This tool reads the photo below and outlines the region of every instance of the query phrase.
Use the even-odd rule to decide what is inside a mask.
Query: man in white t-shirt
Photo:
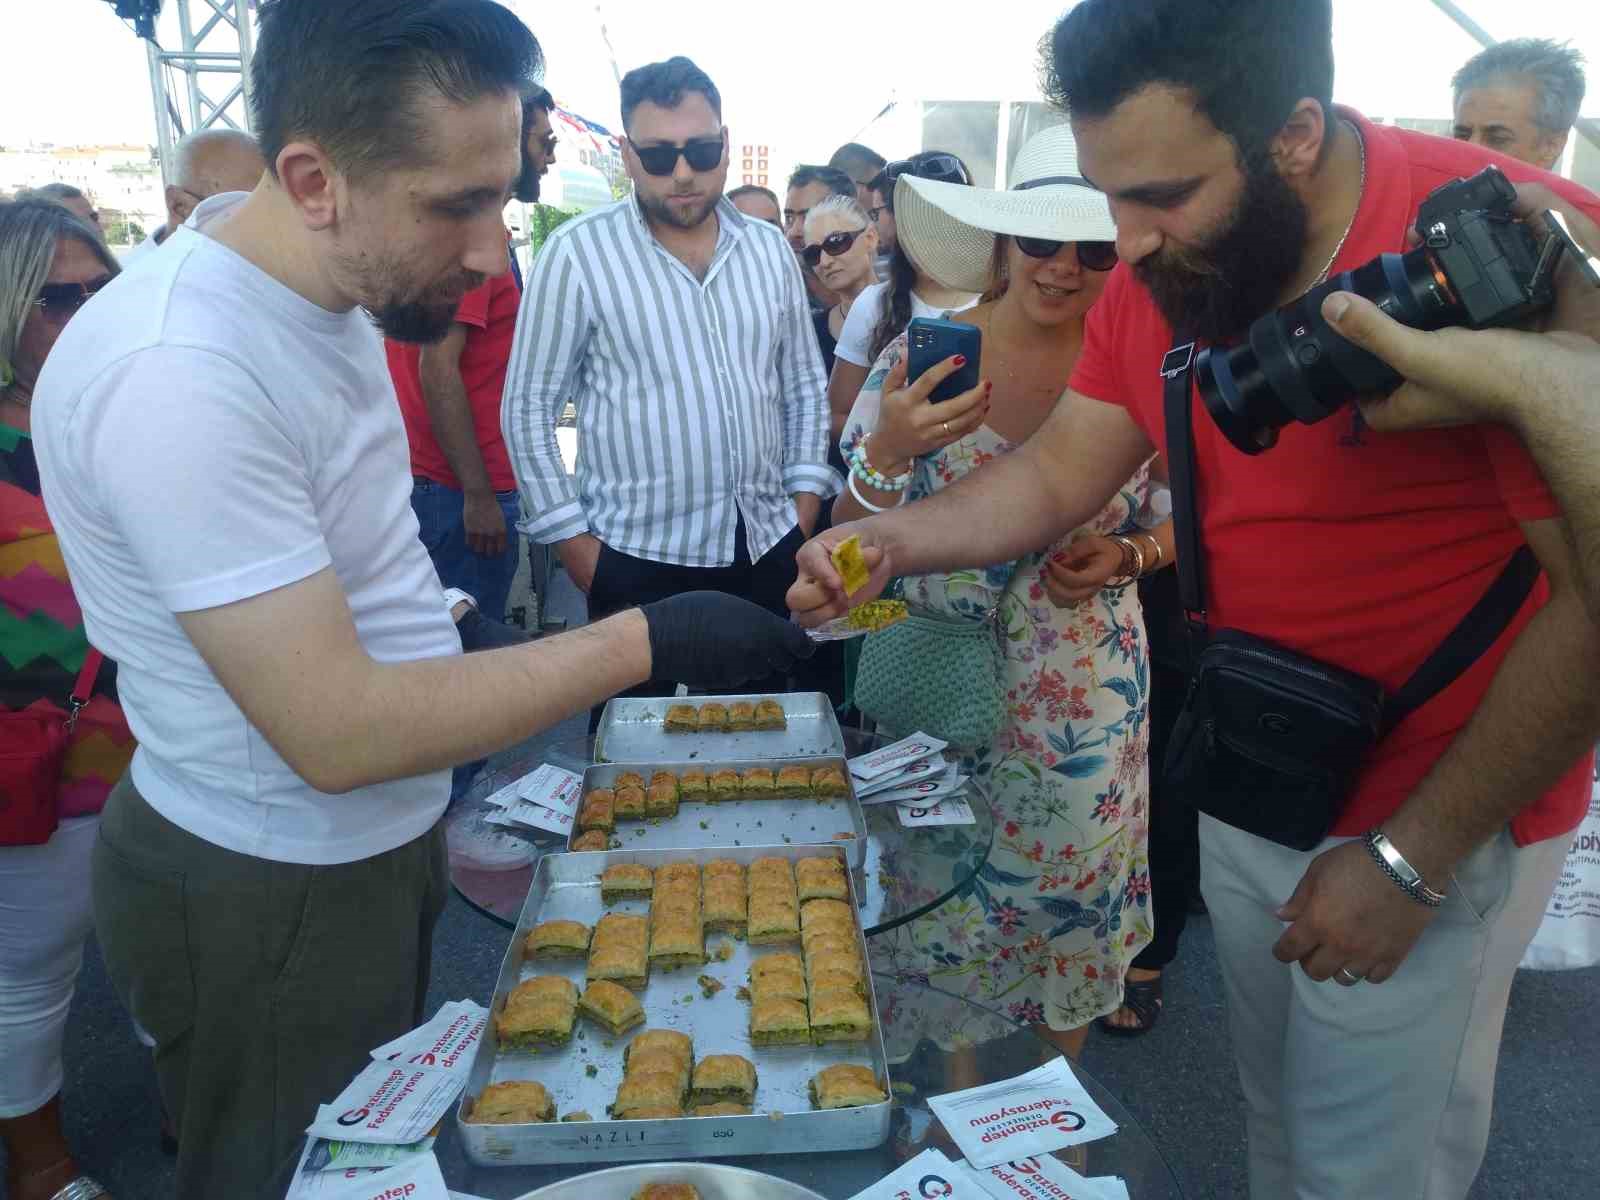
[[[255,125],[269,169],[253,192],[214,196],[140,268],[114,281],[69,326],[36,386],[32,425],[45,492],[92,641],[120,664],[120,699],[141,748],[106,807],[94,867],[95,915],[108,970],[121,996],[154,1039],[159,1086],[179,1129],[179,1198],[282,1196],[302,1129],[381,1044],[420,1020],[433,926],[446,895],[442,817],[452,765],[490,753],[656,675],[722,688],[790,666],[810,645],[798,628],[735,597],[690,592],[555,639],[465,656],[413,516],[406,436],[378,337],[432,340],[446,333],[462,294],[508,267],[501,213],[521,169],[519,88],[538,72],[538,43],[509,10],[485,0],[262,0],[252,78]]]

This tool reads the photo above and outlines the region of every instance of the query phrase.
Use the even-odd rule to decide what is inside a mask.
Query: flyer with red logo
[[[852,1200],[991,1200],[990,1194],[978,1180],[977,1175],[964,1163],[951,1161],[937,1149],[929,1148],[875,1184],[857,1193]]]
[[[949,797],[927,804],[897,804],[896,811],[899,822],[903,827],[912,828],[924,826],[959,825],[970,825],[975,823],[975,817],[967,801],[958,797]]]
[[[470,1070],[473,1055],[488,1020],[488,1010],[469,1000],[459,1000],[444,1004],[434,1018],[423,1026],[371,1051],[373,1060],[442,1068],[464,1075]]]
[[[917,733],[892,744],[848,760],[849,770],[859,780],[870,781],[903,770],[910,765],[945,749],[948,743],[924,733]]]
[[[330,1200],[448,1200],[450,1196],[435,1156],[431,1153],[419,1157],[405,1164],[389,1168],[373,1175],[342,1184],[337,1188],[321,1193]]]
[[[379,1060],[369,1064],[330,1105],[319,1106],[316,1118],[306,1131],[310,1135],[331,1140],[396,1144],[412,1143],[428,1136],[460,1093],[466,1074],[455,1070]]]
[[[928,1104],[972,1166],[991,1167],[1115,1134],[1117,1126],[1092,1100],[1063,1059],[1059,1058],[1016,1078],[929,1098]]]
[[[1039,1155],[994,1165],[977,1172],[986,1189],[997,1200],[1127,1200],[1126,1187],[1116,1178],[1087,1179],[1052,1155]]]

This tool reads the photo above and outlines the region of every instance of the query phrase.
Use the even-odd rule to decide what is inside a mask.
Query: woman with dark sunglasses
[[[996,669],[1006,711],[994,740],[968,755],[966,769],[987,782],[998,828],[989,866],[970,893],[871,943],[875,970],[919,977],[1013,1016],[1076,1059],[1092,1022],[1119,1009],[1127,966],[1153,935],[1148,905],[1147,648],[1137,591],[1125,585],[1172,555],[1135,524],[1148,496],[1148,468],[1142,467],[1104,512],[1059,544],[1000,567],[908,577],[903,588],[912,613],[959,626],[997,625],[1003,660]],[[1083,343],[1085,318],[1117,260],[1107,199],[1080,178],[1069,128],[1062,126],[1035,135],[1019,152],[1008,190],[984,190],[901,175],[894,194],[900,246],[945,286],[985,293],[982,304],[951,318],[981,331],[981,384],[957,397],[932,404],[929,393],[957,364],[948,359],[908,385],[905,335],[895,339],[878,358],[847,422],[842,448],[852,473],[834,511],[837,524],[932,494],[1022,445],[1047,418],[1066,384]],[[885,1023],[885,1034],[956,1045],[960,1034],[911,1004]],[[867,637],[860,670],[866,679],[876,654],[916,652],[919,644],[888,632]],[[1082,542],[1113,547],[1110,569],[1082,560]],[[1074,596],[1055,606],[1057,568],[1068,574]],[[902,663],[882,658],[885,675],[899,673]],[[892,712],[868,712],[892,728]],[[905,663],[910,678],[928,673]]]
[[[876,232],[857,200],[839,195],[831,195],[809,210],[804,223],[804,247],[801,253],[802,261],[839,300],[832,307],[813,315],[825,370],[831,372],[835,362],[835,347],[850,310],[865,289],[876,282],[875,260],[878,242]]]
[[[904,331],[912,318],[966,309],[977,301],[977,294],[949,287],[919,267],[897,243],[888,258],[887,279],[868,288],[858,298],[851,315],[842,325],[830,374],[828,396],[835,439],[843,432],[844,422],[868,374],[868,368],[890,342]],[[971,175],[960,157],[940,151],[927,151],[889,164],[870,185],[892,210],[895,182],[906,175],[959,186],[971,186]]]
[[[0,1138],[6,1149],[8,1195],[14,1200],[48,1200],[61,1194],[84,1200],[108,1193],[80,1173],[63,1134],[61,1111],[63,1033],[90,925],[90,854],[95,842],[101,805],[131,759],[134,743],[114,697],[113,668],[106,663],[70,735],[55,799],[58,825],[44,844],[16,844],[0,820]],[[118,265],[94,231],[62,206],[45,200],[0,204],[0,639],[8,649],[0,659],[0,707],[13,712],[46,702],[64,710],[90,647],[44,504],[29,431],[34,384],[60,333],[85,302],[118,272]]]

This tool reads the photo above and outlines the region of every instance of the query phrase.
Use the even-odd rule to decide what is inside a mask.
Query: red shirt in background
[[[469,327],[459,365],[472,413],[478,442],[493,489],[497,492],[514,491],[516,484],[501,430],[500,417],[503,386],[521,294],[510,271],[465,294],[456,312],[455,321]],[[386,354],[408,436],[413,474],[459,490],[461,486],[434,436],[419,377],[419,346],[385,339]]]
[[[1248,632],[1398,689],[1484,593],[1523,539],[1517,523],[1559,517],[1558,507],[1526,451],[1508,430],[1490,425],[1382,436],[1358,425],[1352,406],[1313,426],[1292,424],[1282,429],[1277,447],[1252,457],[1226,442],[1196,395],[1193,416],[1210,622]],[[1600,200],[1566,180],[1463,142],[1370,123],[1348,109],[1339,112],[1359,127],[1366,149],[1367,185],[1335,270],[1351,270],[1381,252],[1399,252],[1422,199],[1439,185],[1495,162],[1513,182],[1540,180],[1600,221]],[[1081,395],[1124,406],[1164,454],[1162,358],[1172,343],[1172,330],[1126,266],[1118,266],[1087,319],[1085,345],[1069,385]],[[1509,647],[1550,593],[1543,576],[1516,619],[1492,649],[1457,681],[1402,723],[1374,752],[1334,833],[1356,836],[1390,817],[1425,776],[1475,711]],[[1512,822],[1520,845],[1565,834],[1578,824],[1590,801],[1590,759],[1586,757]]]

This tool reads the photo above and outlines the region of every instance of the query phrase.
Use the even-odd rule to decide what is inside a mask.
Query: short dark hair
[[[1537,96],[1534,116],[1535,124],[1548,133],[1565,135],[1577,121],[1586,89],[1583,53],[1567,44],[1544,39],[1525,38],[1500,42],[1480,52],[1458,70],[1452,80],[1455,100],[1458,104],[1464,92],[1487,83],[1508,79],[1525,79],[1534,86]]]
[[[831,193],[854,198],[856,194],[856,185],[849,175],[836,167],[811,164],[801,164],[795,168],[786,185],[786,191],[819,183],[826,185]]]
[[[717,117],[721,120],[721,96],[711,78],[689,58],[680,55],[661,62],[648,64],[631,70],[621,80],[621,113],[624,130],[628,128],[632,115],[640,104],[648,102],[667,109],[676,108],[690,92],[704,96]]]
[[[782,210],[782,205],[775,193],[767,187],[755,184],[746,184],[735,188],[726,193],[726,198],[731,202],[744,195],[757,194],[767,198],[781,214]]]
[[[417,161],[428,150],[416,98],[429,88],[458,103],[471,102],[498,91],[521,91],[542,69],[543,55],[533,34],[507,7],[485,0],[259,0],[259,30],[251,70],[254,125],[268,169],[276,175],[276,160],[283,147],[299,136],[317,142],[341,171],[354,175]]]
[[[551,112],[555,106],[551,93],[544,87],[537,84],[531,84],[524,88],[522,99],[522,131],[525,136],[533,124],[535,115],[539,112]]]
[[[829,159],[828,165],[838,169],[854,177],[859,173],[870,177],[877,175],[887,164],[887,160],[876,152],[861,143],[848,142],[838,148]]]
[[[1085,0],[1061,18],[1047,38],[1042,73],[1044,94],[1074,117],[1100,118],[1147,85],[1167,85],[1191,91],[1197,109],[1234,142],[1242,160],[1261,155],[1301,98],[1310,96],[1331,112],[1334,73],[1331,0]]]

